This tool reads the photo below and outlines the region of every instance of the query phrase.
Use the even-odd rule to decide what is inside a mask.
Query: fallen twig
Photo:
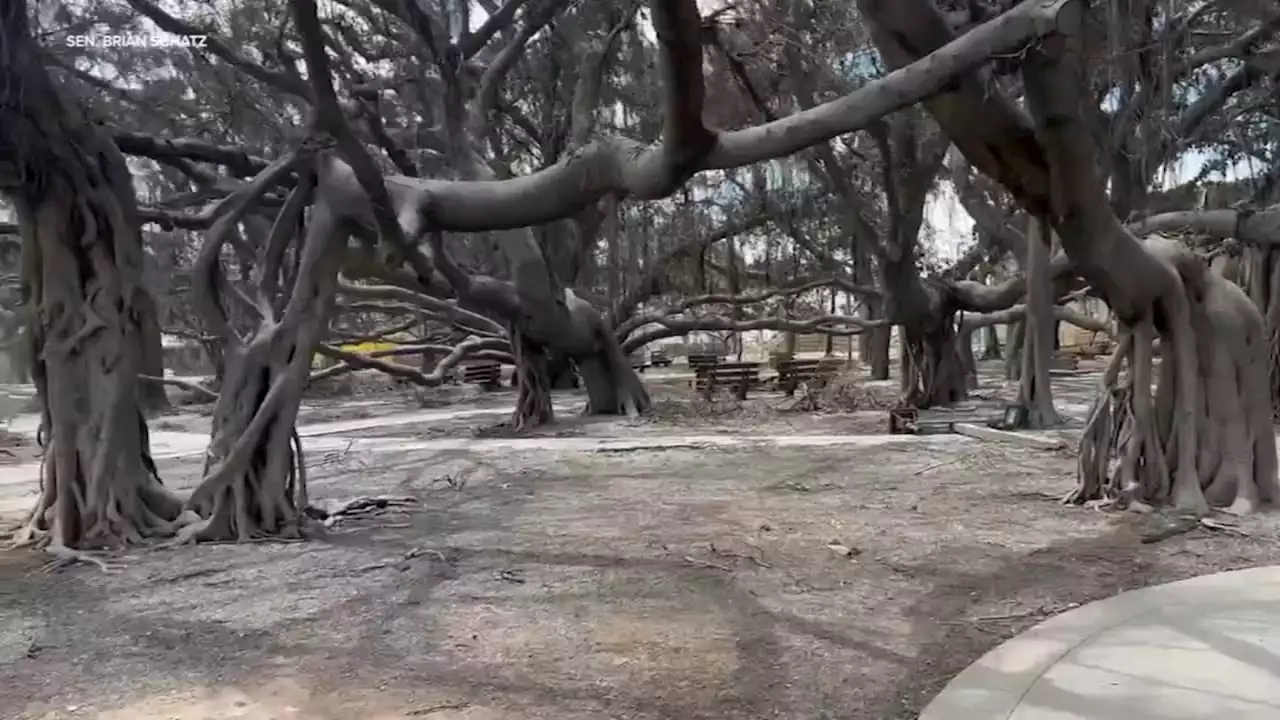
[[[521,576],[521,571],[513,569],[503,569],[497,575],[497,579],[507,582],[517,584],[525,584],[526,580]]]
[[[684,561],[694,566],[709,569],[713,569],[731,573],[735,571],[731,568],[723,565],[697,559],[691,556],[684,556]]]
[[[437,705],[425,708],[417,709],[409,711],[406,714],[410,716],[423,716],[439,712],[451,710],[463,710],[469,708],[472,704],[465,702],[451,703]]]
[[[743,553],[735,551],[719,549],[713,543],[710,547],[711,552],[722,557],[727,557],[747,559],[759,567],[769,569],[771,566],[762,560],[749,553]]]
[[[440,551],[424,548],[414,548],[403,555],[400,559],[394,560],[389,560],[373,563],[356,568],[355,573],[363,573],[386,568],[426,555],[432,556],[442,562],[449,563],[448,559]]]
[[[415,497],[379,496],[364,496],[340,502],[330,503],[326,506],[321,506],[314,504],[309,505],[305,508],[305,512],[308,517],[321,521],[324,526],[329,527],[344,518],[365,514],[374,514],[380,511],[400,507],[418,506],[421,502]]]
[[[958,455],[943,461],[932,464],[915,471],[913,475],[918,476],[936,469],[960,462],[976,454],[975,451]]]

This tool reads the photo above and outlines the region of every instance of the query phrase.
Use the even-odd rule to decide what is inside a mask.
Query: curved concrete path
[[[922,713],[919,720],[1185,720],[1209,718],[1256,720],[1280,718],[1280,568],[1275,566],[1221,573],[1125,593],[1061,614],[1004,643],[957,676]]]

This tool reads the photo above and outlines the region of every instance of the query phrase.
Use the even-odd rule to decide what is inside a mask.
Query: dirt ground
[[[1004,639],[1050,615],[1124,590],[1220,570],[1272,563],[1280,540],[1280,522],[1270,514],[1244,520],[1239,535],[1196,531],[1144,544],[1166,518],[1065,508],[1054,500],[1073,486],[1074,454],[941,436],[885,440],[882,411],[837,414],[788,412],[781,396],[707,407],[672,383],[657,382],[657,420],[587,421],[566,417],[562,427],[520,442],[487,430],[510,405],[509,391],[479,401],[494,414],[353,430],[349,448],[309,454],[312,494],[322,499],[374,494],[412,495],[421,507],[343,522],[305,543],[208,546],[129,552],[115,574],[82,567],[44,575],[39,554],[0,551],[0,716],[18,718],[329,720],[701,719],[908,720],[960,669]],[[201,472],[197,457],[160,460],[166,482],[186,488]],[[360,408],[379,418],[418,406],[402,397]],[[314,404],[303,424],[355,414],[333,403]]]

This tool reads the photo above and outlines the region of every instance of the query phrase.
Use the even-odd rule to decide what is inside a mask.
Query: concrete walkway
[[[1130,592],[1059,615],[1000,646],[957,676],[922,713],[920,720],[1184,720],[1211,718],[1238,720],[1280,719],[1280,566],[1276,566],[1221,573]]]

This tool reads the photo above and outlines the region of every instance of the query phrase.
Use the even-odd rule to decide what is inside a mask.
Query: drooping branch
[[[440,299],[402,287],[386,285],[357,285],[349,283],[339,283],[338,290],[342,295],[374,300],[395,300],[419,307],[445,316],[450,322],[467,331],[476,334],[495,337],[504,336],[506,331],[500,324],[489,318],[462,308],[454,302]]]

